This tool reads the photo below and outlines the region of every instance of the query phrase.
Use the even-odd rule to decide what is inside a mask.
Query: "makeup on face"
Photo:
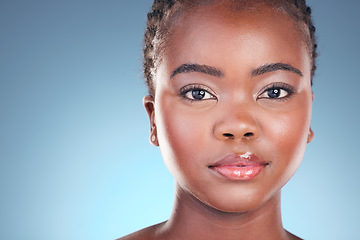
[[[201,201],[217,209],[228,211],[246,211],[257,206],[273,196],[289,180],[301,163],[310,127],[312,97],[310,75],[311,63],[308,51],[301,35],[291,19],[269,8],[264,8],[254,12],[236,15],[228,13],[226,8],[209,7],[199,12],[194,12],[182,19],[182,24],[174,26],[171,39],[166,45],[162,62],[157,71],[154,105],[154,117],[159,145],[165,163],[180,187]]]
[[[271,163],[265,161],[261,159],[256,155],[249,152],[242,154],[235,154],[233,153],[226,156],[220,160],[209,166],[211,170],[220,175],[231,181],[245,181],[250,180],[254,178],[259,174],[260,174],[264,167],[268,166]]]

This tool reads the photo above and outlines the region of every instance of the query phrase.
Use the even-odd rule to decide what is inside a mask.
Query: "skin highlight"
[[[313,95],[311,90],[312,60],[302,35],[291,18],[265,6],[255,11],[233,14],[226,3],[222,3],[195,9],[181,18],[181,23],[173,27],[172,37],[168,41],[154,79],[156,88],[155,93],[144,98],[144,104],[149,116],[152,136],[157,136],[151,143],[160,148],[165,164],[176,180],[176,194],[173,211],[169,220],[127,236],[121,239],[275,239],[301,239],[283,229],[281,218],[281,189],[297,170],[302,160],[306,145],[313,140],[313,133],[310,126]],[[250,152],[268,163],[255,178],[245,181],[232,181],[216,174],[211,165],[230,154],[242,154]]]

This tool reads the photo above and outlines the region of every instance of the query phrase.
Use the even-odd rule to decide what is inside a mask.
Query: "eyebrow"
[[[195,72],[204,73],[212,76],[219,77],[219,78],[224,76],[224,73],[220,70],[214,67],[209,66],[205,65],[196,64],[190,63],[185,63],[187,64],[183,64],[173,71],[170,77],[171,78],[172,78],[176,75],[182,73],[186,73]]]
[[[269,72],[274,72],[279,70],[283,70],[293,72],[303,77],[303,73],[298,69],[288,64],[282,63],[270,63],[272,64],[267,64],[263,65],[258,68],[254,69],[251,73],[251,76],[255,77]]]
[[[183,64],[173,71],[170,77],[171,78],[172,78],[176,75],[182,73],[186,73],[195,72],[204,73],[212,76],[219,77],[219,78],[224,76],[224,73],[220,70],[215,67],[212,67],[207,65],[203,65],[190,63],[185,63],[187,64]],[[281,63],[270,63],[272,64],[267,64],[263,65],[258,68],[254,69],[251,73],[251,76],[256,77],[254,76],[259,76],[266,73],[273,72],[280,70],[288,71],[293,72],[297,74],[302,77],[303,77],[303,73],[298,69],[294,67],[289,64]]]

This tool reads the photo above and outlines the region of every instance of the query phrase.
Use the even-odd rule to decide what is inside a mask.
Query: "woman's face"
[[[155,78],[155,97],[145,97],[145,104],[151,120],[151,124],[166,165],[181,188],[204,203],[219,210],[230,212],[242,212],[256,208],[275,195],[292,176],[300,165],[307,142],[311,141],[313,133],[310,129],[310,124],[312,105],[312,94],[310,80],[310,72],[311,62],[308,51],[301,34],[291,18],[265,7],[257,11],[236,13],[221,4],[200,9],[193,9],[176,24],[170,38],[166,41],[166,48]]]

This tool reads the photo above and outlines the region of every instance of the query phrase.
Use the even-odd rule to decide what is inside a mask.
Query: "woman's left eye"
[[[288,84],[283,84],[282,86],[278,86],[278,84],[277,84],[265,89],[258,97],[258,99],[283,99],[291,96],[294,92],[293,88],[287,85]]]
[[[207,91],[203,89],[193,89],[188,91],[184,94],[185,99],[186,98],[192,100],[200,100],[213,99],[215,98],[212,94]]]

